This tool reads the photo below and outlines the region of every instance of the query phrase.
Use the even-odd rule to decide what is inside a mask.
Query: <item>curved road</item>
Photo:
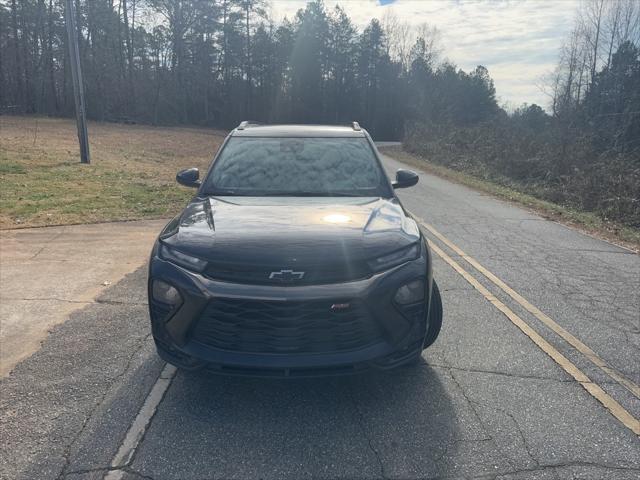
[[[443,294],[445,316],[442,334],[436,344],[424,353],[421,367],[348,378],[283,381],[215,377],[202,373],[176,373],[156,357],[148,331],[144,267],[125,277],[53,329],[37,353],[20,363],[2,383],[0,473],[3,478],[73,479],[372,478],[637,479],[640,475],[640,296],[640,258],[634,253],[580,233],[509,204],[425,173],[417,186],[400,192],[404,204],[419,219],[433,246],[435,276]],[[403,165],[387,157],[384,163],[391,173]]]

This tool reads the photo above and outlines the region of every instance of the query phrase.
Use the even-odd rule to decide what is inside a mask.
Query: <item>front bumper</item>
[[[183,299],[182,304],[171,311],[154,301],[150,292],[149,303],[153,335],[160,355],[163,359],[182,368],[193,369],[206,366],[215,372],[226,374],[270,376],[303,376],[348,374],[371,368],[389,369],[415,359],[420,354],[426,330],[426,321],[431,285],[430,262],[425,248],[423,254],[416,260],[366,279],[336,284],[293,287],[236,284],[212,280],[205,276],[183,269],[152,254],[149,272],[149,287],[154,279],[163,280],[178,289]],[[366,306],[369,321],[374,322],[379,334],[375,340],[357,348],[346,350],[296,353],[241,351],[206,344],[198,334],[198,322],[202,321],[208,305],[217,300],[294,302],[298,303],[326,301],[329,306],[338,299],[347,299]],[[411,315],[393,303],[392,299],[399,286],[420,277],[425,278],[425,300],[421,315]],[[327,316],[333,314],[327,308]]]

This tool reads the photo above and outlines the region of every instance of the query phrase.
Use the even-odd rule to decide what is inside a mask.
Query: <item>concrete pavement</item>
[[[127,464],[115,470],[111,464],[165,365],[154,354],[148,328],[144,266],[103,291],[96,302],[87,304],[54,329],[37,352],[16,366],[11,376],[2,381],[0,464],[1,478],[103,479],[107,474],[125,479],[300,478],[389,478],[634,479],[640,475],[640,442],[637,435],[586,389],[597,387],[636,419],[640,417],[638,398],[470,263],[476,261],[589,348],[614,371],[637,384],[640,359],[638,332],[640,257],[474,191],[426,174],[416,187],[399,192],[405,205],[451,244],[424,228],[431,241],[446,257],[434,252],[434,275],[442,291],[445,316],[441,338],[423,354],[424,362],[420,367],[346,378],[282,381],[216,377],[209,374],[178,372],[157,405]],[[548,343],[545,351],[496,306],[502,304]],[[588,385],[575,380],[548,352],[556,351],[592,381]],[[477,280],[477,286],[442,258],[448,258]],[[384,160],[390,172],[402,166],[391,159]]]
[[[93,301],[98,294],[130,272],[144,264],[148,257],[153,240],[166,221],[153,220],[21,229],[0,231],[0,375],[5,376],[17,363],[36,351],[50,328],[66,319],[71,312]]]

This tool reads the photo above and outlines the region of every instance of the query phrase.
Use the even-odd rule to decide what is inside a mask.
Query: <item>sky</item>
[[[467,72],[479,64],[487,67],[496,87],[499,104],[513,108],[525,103],[535,103],[546,109],[549,105],[549,97],[543,92],[544,76],[552,71],[557,61],[562,43],[571,29],[579,0],[324,0],[328,10],[337,4],[342,6],[360,30],[373,18],[381,19],[387,10],[393,11],[400,19],[417,26],[425,22],[440,29],[443,56]],[[299,8],[304,8],[307,0],[272,0],[272,16],[277,22],[286,16],[291,19]]]

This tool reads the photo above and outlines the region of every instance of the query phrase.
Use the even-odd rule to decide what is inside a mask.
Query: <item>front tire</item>
[[[424,350],[434,343],[439,335],[441,329],[443,316],[443,309],[441,297],[437,284],[434,279],[432,286],[432,290],[431,299],[429,307],[428,319],[428,327],[423,346]]]

